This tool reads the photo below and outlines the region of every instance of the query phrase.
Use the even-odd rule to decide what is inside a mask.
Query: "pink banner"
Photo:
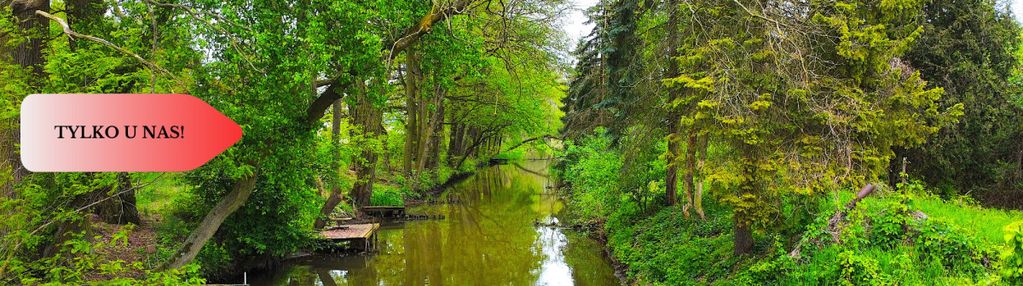
[[[86,172],[119,171],[144,172],[155,171],[166,172],[187,171],[199,167],[240,140],[242,133],[240,126],[198,98],[182,94],[37,94],[28,96],[21,104],[21,157],[25,168],[35,172]]]

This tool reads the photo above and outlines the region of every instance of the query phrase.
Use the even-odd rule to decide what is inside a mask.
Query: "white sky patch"
[[[1023,0],[1008,0],[1010,7],[1014,17],[1020,22],[1023,22]]]
[[[573,6],[570,12],[566,16],[563,22],[563,29],[569,38],[572,49],[573,50],[580,39],[589,33],[594,26],[591,24],[584,24],[587,19],[584,11],[589,8],[597,4],[599,0],[570,0],[569,3]],[[1019,1],[1023,2],[1023,0],[1015,0]]]

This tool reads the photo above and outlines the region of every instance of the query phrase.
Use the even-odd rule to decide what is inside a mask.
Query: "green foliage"
[[[45,258],[32,261],[25,261],[18,259],[5,261],[15,275],[1,278],[9,283],[28,285],[36,285],[97,284],[98,279],[104,279],[102,285],[204,285],[206,280],[199,277],[199,266],[194,264],[178,269],[163,271],[150,270],[140,261],[129,263],[123,260],[102,255],[108,249],[127,246],[130,227],[125,227],[107,240],[99,236],[87,238],[81,233],[72,234],[73,237],[63,242],[55,254]]]
[[[1004,282],[1015,284],[1023,283],[1023,222],[1015,222],[1005,226],[1005,235],[1004,233],[1005,242],[1009,245],[1002,251],[1001,258],[1000,273]]]
[[[370,202],[371,205],[376,206],[404,206],[404,195],[401,188],[385,185],[376,185],[374,189]]]
[[[943,129],[924,145],[897,154],[909,158],[908,172],[923,179],[930,185],[954,191],[959,194],[970,193],[990,205],[1018,208],[1019,202],[1006,198],[1007,190],[1018,190],[1023,180],[1023,171],[1016,160],[1023,138],[1023,110],[1019,104],[1020,83],[1015,75],[1019,71],[1020,63],[1018,54],[1020,27],[1006,6],[987,0],[934,0],[924,6],[921,24],[924,29],[904,58],[917,70],[930,86],[943,88],[946,94],[939,101],[941,106],[963,105],[963,115],[958,123]]]
[[[635,202],[627,202],[610,217],[604,227],[607,234],[608,246],[617,261],[627,266],[629,278],[641,284],[666,285],[687,285],[709,283],[727,278],[731,275],[730,270],[739,260],[732,256],[730,232],[732,225],[726,209],[714,205],[708,206],[708,221],[683,220],[681,211],[676,208],[664,208],[649,216],[642,215]]]
[[[623,195],[618,186],[618,178],[622,164],[622,157],[611,149],[609,136],[599,128],[597,134],[591,137],[583,138],[578,146],[571,142],[566,142],[563,161],[561,163],[568,167],[559,175],[563,180],[571,185],[573,192],[571,197],[574,206],[578,206],[578,214],[585,219],[592,219],[610,216],[612,212],[618,209]]]
[[[899,195],[891,195],[862,201],[860,206],[850,214],[846,222],[841,225],[842,231],[838,242],[832,240],[832,236],[826,230],[830,214],[821,215],[800,240],[800,257],[794,258],[784,251],[765,258],[737,275],[736,279],[747,284],[769,283],[778,284],[833,284],[838,281],[845,285],[960,284],[982,283],[989,280],[994,269],[990,262],[994,257],[993,247],[968,231],[968,225],[947,224],[947,216],[931,214],[926,218],[917,217],[914,208],[916,198]],[[943,208],[950,210],[963,210],[953,204],[941,202]],[[972,220],[983,219],[978,216]]]
[[[852,251],[846,251],[839,253],[839,258],[838,262],[841,273],[840,277],[843,285],[885,285],[888,278],[878,274],[879,268],[877,261],[871,258],[857,255]]]

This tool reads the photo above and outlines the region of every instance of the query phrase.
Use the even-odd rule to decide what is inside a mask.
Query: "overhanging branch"
[[[451,16],[462,14],[469,10],[469,6],[479,0],[459,0],[447,7],[439,8],[435,5],[427,15],[423,16],[417,24],[406,29],[405,32],[392,43],[386,46],[387,55],[384,60],[388,63],[403,51],[421,39],[422,36],[429,33],[435,23],[448,19]],[[310,124],[314,123],[322,117],[333,102],[343,97],[342,91],[352,84],[341,82],[343,74],[335,77],[331,80],[327,81],[318,81],[314,82],[315,87],[327,86],[327,90],[313,101],[307,109],[306,116],[306,122]],[[351,74],[351,70],[347,73]]]
[[[69,36],[72,40],[77,39],[84,39],[98,43],[113,49],[121,53],[129,55],[149,68],[174,78],[176,78],[172,73],[156,64],[149,61],[143,58],[137,54],[127,49],[114,44],[104,39],[90,35],[79,33],[72,30],[66,21],[48,13],[40,10],[36,10],[35,14],[52,20],[58,23],[62,28],[64,33]]]

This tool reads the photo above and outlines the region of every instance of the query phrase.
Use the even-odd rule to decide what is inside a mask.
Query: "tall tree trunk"
[[[665,176],[666,192],[666,201],[667,205],[672,206],[676,204],[677,188],[677,172],[678,174],[677,158],[680,154],[679,133],[679,123],[680,116],[673,104],[677,97],[679,92],[677,88],[671,88],[668,92],[669,96],[667,118],[667,138],[668,142],[667,151],[665,158],[666,162],[666,172]],[[677,77],[679,74],[679,68],[678,63],[675,59],[677,52],[679,39],[677,24],[679,20],[678,9],[679,4],[677,0],[668,0],[669,19],[666,24],[667,34],[667,49],[666,53],[668,57],[667,61],[669,64],[667,72],[668,77]],[[688,209],[685,209],[686,218],[688,216]]]
[[[234,182],[232,186],[232,190],[210,210],[199,225],[194,229],[181,246],[165,265],[160,268],[164,269],[176,269],[188,264],[192,261],[207,242],[216,232],[225,219],[238,209],[244,204],[255,189],[258,175],[258,170],[252,174],[241,178]]]
[[[418,128],[421,117],[419,105],[419,93],[418,89],[422,73],[420,69],[418,55],[414,47],[410,47],[407,51],[406,56],[406,64],[407,72],[405,76],[406,106],[406,120],[405,131],[406,138],[404,146],[404,150],[403,171],[404,175],[411,178],[413,175],[413,168],[417,159],[415,156],[418,150],[419,128]]]
[[[336,182],[330,185],[331,191],[320,211],[320,214],[314,222],[314,229],[320,229],[324,227],[329,220],[330,215],[334,209],[343,199],[343,192]],[[332,109],[332,119],[331,142],[334,146],[338,146],[340,139],[341,122],[342,118],[341,113],[341,99],[334,102]],[[338,152],[335,148],[332,156],[334,161],[333,163],[335,174],[331,174],[335,177],[339,176],[342,171],[340,168],[340,160]],[[332,180],[335,182],[338,180]]]
[[[38,87],[45,78],[43,67],[44,61],[42,50],[48,37],[48,19],[34,13],[38,10],[50,12],[50,4],[48,0],[16,0],[11,3],[12,14],[18,23],[19,32],[27,34],[28,40],[23,42],[8,52],[14,64],[31,69],[32,75],[29,84],[34,87]],[[24,168],[16,145],[20,142],[20,119],[16,116],[5,120],[1,127],[3,132],[0,144],[0,151],[4,157],[0,170],[10,170],[12,177],[11,181],[3,183],[3,193],[7,196],[14,196],[14,186],[22,180],[29,172]]]
[[[445,115],[444,96],[444,92],[441,92],[435,100],[436,108],[431,124],[431,138],[430,136],[428,155],[426,163],[426,169],[436,170],[440,164],[440,155],[442,148],[444,133],[444,121]],[[438,174],[434,172],[435,179]]]
[[[457,122],[453,117],[451,125],[451,133],[449,138],[447,156],[447,162],[450,167],[454,167],[456,160],[461,154],[461,147],[463,139],[464,129],[464,125]]]
[[[429,141],[432,136],[433,129],[431,128],[434,116],[430,115],[428,108],[429,103],[424,100],[418,104],[420,108],[418,113],[420,116],[416,142],[417,142],[415,158],[415,170],[417,174],[423,173],[427,164],[427,153],[430,147],[429,145]],[[440,96],[435,94],[434,96]]]
[[[362,160],[355,160],[355,167],[357,178],[352,190],[351,198],[357,207],[366,206],[370,205],[370,200],[372,193],[373,185],[376,179],[376,171],[377,155],[371,148],[367,148],[362,151]],[[381,109],[376,107],[366,96],[365,85],[359,82],[360,94],[356,104],[356,109],[353,113],[357,125],[363,127],[365,137],[373,137],[383,131],[380,129],[383,113]]]
[[[701,219],[706,219],[702,204],[702,200],[704,181],[704,177],[702,171],[707,158],[708,140],[708,135],[699,136],[698,145],[697,143],[699,154],[694,172],[697,178],[696,183],[695,193],[693,194],[694,206],[696,212]]]
[[[686,172],[684,176],[685,192],[684,194],[686,201],[683,207],[684,213],[687,219],[690,213],[689,210],[692,208],[694,203],[693,194],[695,190],[694,176],[696,171],[696,162],[697,140],[696,135],[691,128],[687,141],[685,162],[686,164]]]
[[[733,212],[734,227],[733,230],[734,241],[733,239],[734,254],[738,256],[752,253],[753,241],[751,225],[751,218],[747,217],[748,211],[741,211],[737,210]],[[738,190],[737,197],[742,198],[749,194],[760,194],[760,188],[758,180],[757,164],[759,164],[759,157],[753,149],[754,147],[746,145],[742,150],[744,158],[743,169],[745,179],[740,185]]]

